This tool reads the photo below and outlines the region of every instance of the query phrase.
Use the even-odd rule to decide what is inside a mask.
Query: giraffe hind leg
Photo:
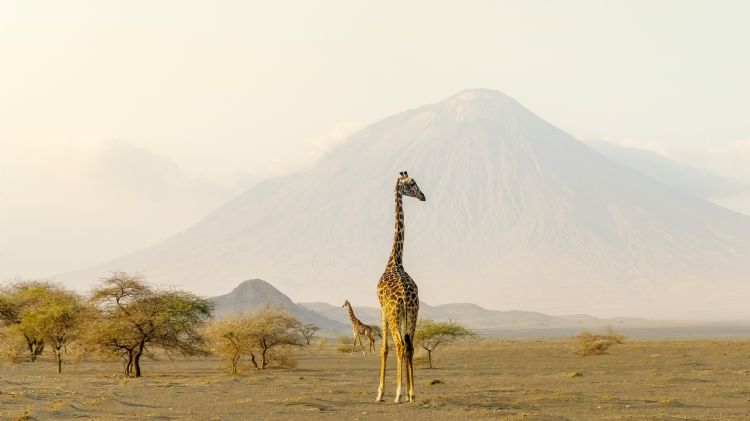
[[[405,345],[405,362],[406,366],[405,368],[407,380],[408,401],[413,403],[415,399],[414,388],[414,382],[413,359],[414,350],[411,336],[407,333],[405,336],[406,347]]]
[[[396,403],[400,403],[402,391],[402,383],[405,364],[404,365],[405,356],[404,349],[404,345],[401,338],[399,334],[394,334],[393,337],[394,341],[394,345],[396,349],[397,359],[396,357],[397,364],[396,377],[397,375],[396,389],[396,393],[394,401]]]

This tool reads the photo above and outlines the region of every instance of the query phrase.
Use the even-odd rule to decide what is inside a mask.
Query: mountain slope
[[[627,147],[600,140],[585,140],[586,144],[609,159],[620,164],[640,172],[671,187],[707,200],[729,197],[750,191],[750,187],[734,180],[728,179],[708,170],[674,161],[654,151],[631,147]]]
[[[233,280],[256,276],[271,279],[303,301],[375,303],[375,286],[387,260],[393,233],[393,188],[398,171],[408,169],[427,196],[426,203],[405,199],[406,236],[404,265],[420,287],[420,298],[430,302],[470,301],[491,308],[521,308],[555,314],[588,313],[600,316],[633,315],[648,317],[711,317],[750,315],[741,295],[750,293],[746,280],[750,269],[750,218],[685,194],[609,160],[497,91],[469,90],[437,103],[394,115],[364,129],[326,155],[315,169],[266,181],[245,192],[191,228],[150,249],[61,278],[85,284],[112,269],[144,272],[149,279],[174,283],[207,295],[231,288]]]
[[[253,279],[242,282],[229,293],[211,299],[216,305],[215,315],[220,316],[235,313],[249,313],[257,311],[269,306],[279,307],[285,309],[305,323],[312,323],[324,330],[338,331],[346,329],[346,325],[327,318],[317,313],[297,305],[287,296],[265,281],[258,279]]]

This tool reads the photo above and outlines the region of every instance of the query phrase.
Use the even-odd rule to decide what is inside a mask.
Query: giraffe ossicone
[[[419,307],[418,289],[416,284],[404,269],[402,260],[404,239],[404,227],[403,196],[413,197],[421,201],[426,200],[424,195],[413,178],[409,176],[407,171],[401,171],[397,180],[395,190],[395,230],[392,250],[386,268],[378,283],[377,292],[381,308],[382,334],[380,380],[376,401],[383,401],[386,364],[388,352],[388,342],[386,338],[390,328],[397,354],[397,382],[395,402],[400,403],[403,373],[406,374],[408,398],[409,403],[414,401],[413,342]]]

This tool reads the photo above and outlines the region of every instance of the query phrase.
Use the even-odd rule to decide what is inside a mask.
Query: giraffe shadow
[[[471,409],[500,410],[515,411],[535,411],[539,409],[532,405],[510,402],[495,398],[487,397],[476,400],[465,398],[429,399],[421,400],[420,407],[426,409],[456,408]]]
[[[315,412],[325,412],[330,411],[335,408],[331,403],[324,400],[318,399],[307,399],[303,401],[293,401],[285,402],[285,406],[293,406],[305,408],[307,410]]]

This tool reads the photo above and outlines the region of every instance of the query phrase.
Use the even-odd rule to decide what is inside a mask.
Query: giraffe
[[[392,251],[385,270],[378,283],[377,292],[381,307],[382,334],[380,380],[376,401],[382,402],[383,398],[386,364],[388,349],[387,333],[390,329],[397,355],[397,385],[395,399],[396,404],[400,402],[402,381],[402,368],[406,373],[409,403],[414,401],[413,352],[413,340],[416,327],[419,306],[418,289],[416,284],[403,268],[402,259],[404,236],[404,217],[402,203],[402,199],[404,195],[416,198],[421,201],[425,201],[425,197],[417,185],[414,179],[409,176],[407,171],[403,171],[397,180],[395,190],[395,230]]]
[[[375,340],[373,336],[373,328],[370,326],[363,323],[355,316],[351,305],[347,299],[342,306],[348,310],[349,317],[352,324],[354,339],[350,355],[352,355],[355,349],[357,341],[358,340],[364,356],[366,355],[362,344],[361,335],[363,335],[367,338],[369,345],[369,352],[371,356],[375,349]]]

